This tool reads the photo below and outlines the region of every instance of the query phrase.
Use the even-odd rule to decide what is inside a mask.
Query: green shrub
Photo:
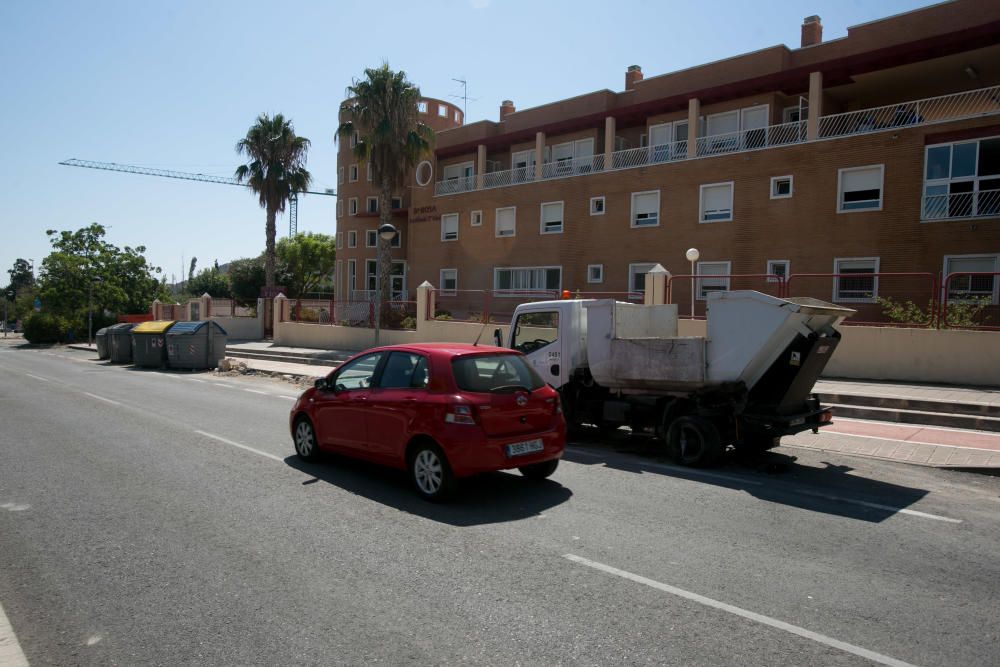
[[[24,323],[24,336],[27,341],[34,344],[45,343],[57,343],[66,340],[67,333],[71,326],[67,319],[45,312],[35,312]]]
[[[416,318],[412,316],[407,316],[401,320],[399,328],[404,329],[416,329]]]
[[[981,325],[987,321],[989,317],[982,317],[984,310],[991,304],[991,300],[988,296],[954,301],[948,301],[943,323],[939,321],[938,326],[944,325],[952,327],[972,327]],[[883,315],[893,322],[925,326],[929,324],[935,319],[935,308],[937,304],[931,301],[925,310],[911,301],[897,302],[890,298],[876,297],[876,301],[882,308]]]
[[[450,311],[442,309],[437,309],[434,315],[434,319],[443,320],[449,320],[453,319],[452,314]]]

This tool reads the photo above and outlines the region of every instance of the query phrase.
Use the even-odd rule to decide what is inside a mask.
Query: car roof
[[[384,346],[368,351],[409,351],[422,352],[431,356],[444,356],[451,357],[472,354],[518,354],[517,352],[508,348],[502,348],[489,345],[475,345],[463,343],[445,342],[438,343],[419,343]]]

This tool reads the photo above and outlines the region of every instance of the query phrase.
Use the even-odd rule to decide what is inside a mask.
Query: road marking
[[[979,451],[996,451],[985,447],[974,447],[958,445],[938,443],[909,439],[892,438],[881,436],[867,435],[821,430],[819,435],[849,437],[894,442],[902,444],[916,444],[957,449]],[[796,445],[789,443],[789,446],[796,446]],[[947,429],[937,429],[940,430],[949,430]],[[982,432],[975,431],[977,434]]]
[[[213,434],[198,430],[193,431],[198,434],[221,442],[259,455],[279,462],[284,462],[283,458],[227,439]]]
[[[225,383],[215,382],[213,382],[214,385],[230,389],[234,389],[235,387]]]
[[[291,400],[297,400],[297,397],[284,395],[278,395],[279,399],[280,398]]]
[[[658,470],[684,475],[699,476],[708,478],[717,479],[754,486],[762,486],[763,482],[748,479],[740,477],[717,473],[708,472],[684,467],[676,467],[652,463],[646,463],[639,461],[636,465],[641,465],[643,469]],[[607,456],[578,448],[569,446],[566,448],[574,453],[593,458],[603,460],[607,463]]]
[[[102,396],[87,392],[82,392],[86,395],[91,397],[114,405],[120,406],[124,405],[122,403],[106,398]]]
[[[13,512],[25,511],[31,507],[29,504],[3,503],[5,504],[0,505],[0,508]]]
[[[257,390],[244,388],[243,390],[246,392],[251,393],[262,395],[271,395],[267,392]]]
[[[48,382],[50,381],[46,378],[31,374],[32,373],[25,373],[25,375],[34,379],[44,382]]]
[[[1,604],[0,606],[0,665],[7,667],[28,667],[28,661],[20,646],[16,636]]]
[[[827,636],[789,623],[719,601],[607,565],[572,554],[564,554],[564,558],[576,563],[616,576],[716,609],[802,637],[864,658],[882,664],[897,667],[915,667],[909,663],[857,646]]]
[[[791,492],[833,501],[854,504],[871,508],[906,514],[919,517],[951,523],[963,523],[963,520],[950,518],[942,516],[918,511],[914,510],[854,499],[802,489],[798,489]]]
[[[189,381],[199,383],[208,383],[206,382],[208,381],[197,378],[188,378]]]
[[[989,434],[993,432],[987,431],[979,431],[975,429],[965,429],[927,425],[899,422],[893,422],[878,420],[874,420],[840,417],[835,417],[835,422],[849,422],[863,424],[876,424],[900,427],[905,427],[920,430],[932,430],[966,434],[970,431]],[[961,415],[964,416],[978,416],[976,415]]]

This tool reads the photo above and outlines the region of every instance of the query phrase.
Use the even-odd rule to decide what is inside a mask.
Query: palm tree
[[[275,284],[275,222],[277,213],[284,211],[292,194],[305,191],[311,183],[311,175],[304,167],[310,142],[307,138],[297,136],[290,120],[286,120],[280,112],[272,117],[263,112],[235,147],[238,153],[247,157],[248,163],[239,166],[235,172],[235,180],[246,183],[259,197],[259,204],[266,212],[265,286],[272,289]]]
[[[391,222],[392,216],[391,201],[393,192],[403,187],[408,175],[424,154],[430,150],[434,135],[430,127],[419,121],[418,104],[421,97],[419,88],[407,80],[405,72],[393,72],[387,62],[377,68],[366,69],[362,80],[355,79],[347,89],[348,101],[341,107],[342,121],[336,135],[342,139],[359,134],[354,153],[361,160],[367,161],[371,166],[373,180],[380,189],[379,200],[380,226]],[[378,237],[377,253],[381,262],[380,297],[384,309],[383,320],[388,312],[391,266],[389,259],[389,242]]]

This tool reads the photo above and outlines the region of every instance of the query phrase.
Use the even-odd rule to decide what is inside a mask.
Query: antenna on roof
[[[461,84],[463,88],[463,91],[461,95],[457,95],[453,94],[448,96],[457,99],[461,99],[463,102],[463,119],[467,117],[467,103],[470,99],[467,94],[467,81],[463,79],[453,78],[452,80]],[[474,101],[478,101],[478,98],[470,98]]]

